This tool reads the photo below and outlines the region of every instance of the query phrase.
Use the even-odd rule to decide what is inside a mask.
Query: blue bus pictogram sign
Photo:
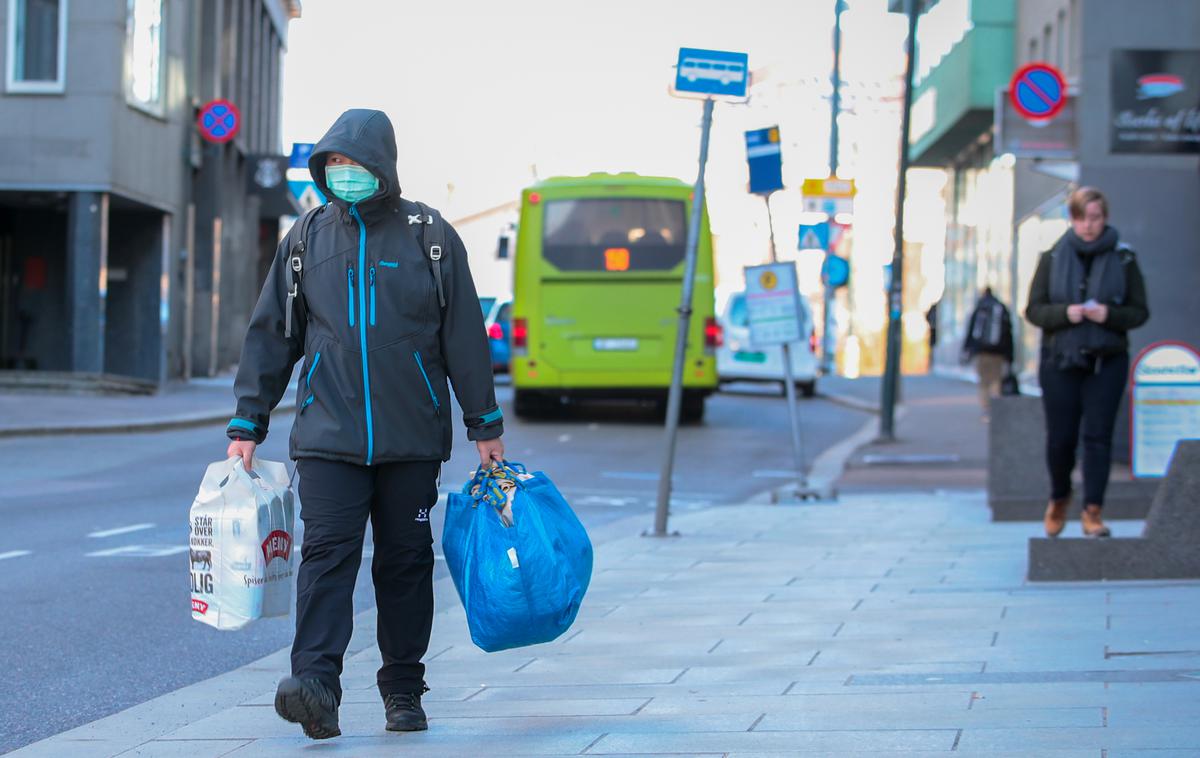
[[[1058,114],[1065,106],[1067,98],[1066,83],[1062,73],[1052,65],[1042,62],[1035,62],[1026,65],[1017,70],[1010,83],[1009,96],[1014,107],[1019,114],[1029,120],[1049,120]]]
[[[231,141],[236,135],[240,127],[240,113],[238,109],[231,101],[221,99],[208,102],[200,110],[197,120],[197,124],[202,137],[208,141],[216,143],[225,143]]]

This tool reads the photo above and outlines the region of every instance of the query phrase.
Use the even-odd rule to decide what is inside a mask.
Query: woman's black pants
[[[437,484],[440,461],[395,462],[369,467],[313,458],[298,459],[300,510],[304,530],[298,574],[296,627],[291,659],[293,676],[303,679],[316,678],[332,689],[340,704],[343,658],[351,637],[355,580],[361,565],[366,522],[370,517],[374,539],[372,570],[377,609],[377,639],[383,662],[376,679],[381,695],[422,690],[425,666],[420,661],[428,649],[433,615],[433,580],[434,560],[430,514],[438,499]]]
[[[1127,379],[1129,360],[1127,352],[1101,358],[1093,369],[1072,368],[1060,369],[1052,365],[1052,359],[1043,359],[1039,372],[1047,431],[1046,457],[1051,481],[1051,499],[1064,499],[1072,493],[1071,479],[1082,425],[1084,505],[1103,505],[1109,477],[1114,424]]]

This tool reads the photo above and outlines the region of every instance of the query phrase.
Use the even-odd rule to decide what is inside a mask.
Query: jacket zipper
[[[376,326],[376,271],[375,266],[371,266],[369,270],[370,292],[370,326]]]
[[[433,389],[424,366],[419,351],[414,351],[413,355],[424,380],[432,402],[436,415],[440,416],[440,403]]]
[[[354,312],[355,308],[354,287],[354,270],[352,266],[347,267],[348,318],[349,326],[355,328],[355,316]]]
[[[308,392],[308,396],[303,403],[302,410],[314,402],[315,395],[312,391],[312,378],[321,359],[321,353],[318,351],[315,355],[314,361],[306,376],[306,388]]]
[[[373,418],[369,374],[369,363],[367,347],[367,337],[365,284],[364,280],[366,264],[366,228],[356,204],[350,207],[351,214],[359,226],[359,278],[358,285],[359,329],[363,379],[367,442],[366,465],[371,466],[373,458]]]

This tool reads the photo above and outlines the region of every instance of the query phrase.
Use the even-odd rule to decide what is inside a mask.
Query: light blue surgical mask
[[[337,197],[349,203],[354,204],[375,194],[379,188],[379,180],[372,173],[362,166],[352,165],[335,165],[326,168],[326,183],[332,193]]]

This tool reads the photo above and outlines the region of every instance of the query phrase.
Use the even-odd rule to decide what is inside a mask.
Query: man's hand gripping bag
[[[235,630],[258,618],[286,616],[290,613],[294,514],[294,500],[285,464],[255,458],[253,472],[246,472],[240,458],[235,457],[209,465],[190,511],[189,533],[192,617],[196,620],[222,630]]]
[[[449,495],[442,539],[446,562],[465,610],[473,643],[489,652],[553,641],[569,628],[574,621],[590,581],[593,559],[592,546],[585,530],[551,480],[542,472],[527,474],[521,464],[507,463],[486,470],[481,467],[460,492]]]

